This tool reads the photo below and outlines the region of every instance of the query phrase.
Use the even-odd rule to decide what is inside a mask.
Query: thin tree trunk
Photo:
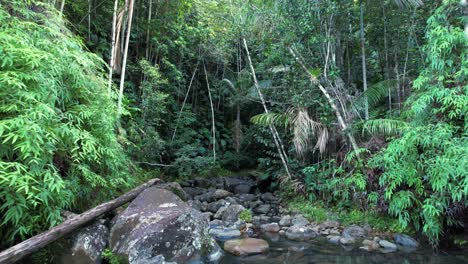
[[[468,1],[466,0],[460,0],[460,5],[461,5],[464,16],[468,16]],[[464,31],[465,33],[466,38],[468,38],[468,20],[465,19]]]
[[[115,61],[116,41],[116,34],[117,14],[118,4],[119,0],[115,0],[114,5],[113,13],[112,28],[111,50],[111,56],[109,64],[108,83],[108,92],[109,96],[111,95],[112,83],[112,78],[114,65]]]
[[[92,0],[88,0],[88,42],[91,38],[91,14],[92,4]]]
[[[78,228],[86,224],[100,216],[125,204],[137,197],[142,192],[149,187],[153,186],[161,180],[158,179],[152,179],[121,196],[108,202],[104,203],[85,212],[69,219],[47,231],[26,240],[10,248],[0,252],[0,263],[5,264],[12,264],[18,261],[28,255],[63,237],[69,234]]]
[[[192,75],[192,77],[190,81],[189,86],[188,88],[183,102],[177,118],[176,123],[172,137],[172,141],[174,140],[176,136],[176,132],[178,127],[178,123],[182,114],[191,89],[193,81],[197,72],[199,63],[197,63],[197,65]]]
[[[366,62],[365,43],[364,22],[364,17],[363,19],[364,14],[363,7],[363,0],[360,0],[360,30],[361,42],[362,60],[362,64],[363,84],[363,88],[365,93],[367,90],[367,75]],[[369,120],[369,109],[367,97],[366,95],[364,99],[365,101],[365,120]]]
[[[412,34],[412,30],[415,24],[416,23],[412,23],[409,30],[407,43],[407,47],[405,60],[403,69],[402,78],[403,83],[402,88],[402,100],[404,101],[406,97],[405,85],[405,81],[407,72],[407,66],[409,58],[409,52],[412,41],[411,42]],[[414,21],[416,14],[416,8],[414,8],[413,14],[411,20],[412,21]]]
[[[148,17],[147,24],[146,41],[146,59],[149,60],[150,41],[150,24],[152,13],[152,6],[153,0],[150,0],[149,5]]]
[[[62,0],[60,8],[60,15],[63,16],[63,13],[65,4],[65,0]]]
[[[284,151],[284,147],[275,126],[273,124],[269,126],[269,128],[273,136],[274,142],[276,146],[282,162],[285,170],[289,179],[293,178],[292,177],[289,169],[288,162],[288,158],[286,152]],[[256,89],[260,99],[265,112],[266,113],[268,114],[269,112],[266,102],[260,89],[253,65],[245,38],[242,38],[243,42],[246,53],[248,60],[249,65],[254,81],[254,85]]]
[[[398,58],[398,52],[395,52],[395,65],[394,69],[396,77],[397,83],[396,81],[397,89],[397,101],[398,111],[400,111],[401,101],[400,81],[399,67]]]
[[[384,28],[384,40],[385,60],[385,76],[386,80],[390,80],[390,71],[388,55],[388,48],[387,29],[387,22],[385,5],[385,1],[383,0],[381,2],[382,7],[382,11]],[[388,97],[389,109],[391,112],[392,108],[392,99],[391,88],[389,85],[388,90]]]
[[[305,64],[301,56],[290,47],[288,49],[292,55],[298,62],[309,76],[310,81],[313,85],[317,85],[322,93],[327,99],[330,105],[334,111],[341,129],[343,133],[347,136],[353,150],[357,153],[358,146],[354,137],[348,128],[347,124],[343,118],[341,113],[330,94],[326,90],[320,83],[318,79],[314,75],[310,73]]]
[[[216,138],[215,119],[214,110],[212,98],[210,89],[209,84],[209,82],[207,73],[205,63],[203,62],[204,71],[206,80],[209,98],[211,110],[212,120],[212,131],[213,157],[214,162],[216,162]]]
[[[118,103],[118,110],[117,112],[119,123],[122,112],[122,105],[123,95],[125,76],[127,58],[128,54],[128,50],[130,38],[132,22],[134,0],[129,0],[129,9],[128,26],[124,51],[121,76],[119,92]]]

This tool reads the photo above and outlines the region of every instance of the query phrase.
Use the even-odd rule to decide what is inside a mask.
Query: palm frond
[[[228,84],[228,85],[233,91],[236,90],[236,86],[234,82],[228,79],[224,78],[223,80],[222,78],[222,82],[224,82]]]
[[[373,120],[369,120],[364,123],[363,128],[363,133],[367,132],[371,134],[372,135],[383,135],[390,136],[399,135],[405,131],[410,127],[408,123],[404,121],[399,120],[387,119],[375,119]]]
[[[275,113],[269,112],[271,113],[264,113],[253,116],[250,121],[254,124],[257,125],[266,127],[268,126],[275,125],[279,125],[283,126],[287,129],[290,119],[289,121],[289,116],[285,114]]]
[[[423,4],[422,0],[394,0],[397,5],[401,8],[407,8],[411,7],[416,8],[422,6]]]
[[[366,99],[367,97],[367,102],[369,106],[375,105],[386,96],[388,95],[388,91],[396,88],[397,84],[396,80],[386,80],[370,85],[368,89],[360,95],[352,102],[355,109],[360,112],[365,110],[366,104]]]
[[[288,116],[294,116],[292,122],[293,132],[294,136],[293,141],[296,151],[299,156],[303,156],[309,148],[310,141],[313,137],[317,138],[317,142],[314,149],[318,149],[322,154],[325,150],[326,144],[328,140],[328,132],[325,126],[322,124],[313,120],[309,115],[307,109],[303,108],[290,108]]]

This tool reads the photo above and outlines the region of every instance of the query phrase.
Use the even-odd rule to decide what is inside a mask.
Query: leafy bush
[[[459,14],[461,14],[459,1],[449,0],[443,3],[428,20],[427,43],[425,50],[427,57],[427,66],[414,83],[415,92],[409,100],[407,115],[411,118],[410,125],[411,129],[406,129],[402,136],[392,141],[387,148],[374,158],[370,164],[384,171],[380,179],[380,184],[385,190],[385,198],[389,203],[388,213],[397,218],[403,227],[411,225],[422,231],[434,245],[437,245],[445,225],[454,225],[461,224],[457,219],[462,216],[453,213],[455,207],[468,208],[468,183],[467,168],[468,145],[465,115],[468,111],[467,89],[468,67],[467,57],[468,45]]]
[[[12,1],[8,3],[4,1],[0,7],[0,188],[0,219],[2,227],[2,237],[10,239],[23,238],[55,225],[61,221],[60,210],[64,208],[78,207],[83,208],[130,185],[134,182],[128,173],[128,163],[114,135],[114,108],[106,89],[101,70],[103,63],[96,56],[84,51],[81,42],[64,27],[63,20],[44,5],[33,1]]]

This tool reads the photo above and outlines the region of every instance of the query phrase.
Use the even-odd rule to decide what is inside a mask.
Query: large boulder
[[[269,245],[268,242],[262,239],[248,238],[238,239],[226,241],[224,244],[224,250],[232,254],[237,255],[246,255],[266,253],[269,249]]]
[[[317,236],[317,233],[311,228],[307,226],[299,226],[295,225],[293,226],[288,228],[285,234],[286,236],[289,240],[302,241],[307,241]]]
[[[68,245],[60,257],[59,263],[68,264],[96,264],[101,263],[101,256],[107,244],[109,232],[108,228],[100,221],[97,221],[86,227],[80,229],[73,233],[73,235],[63,244]]]
[[[403,247],[411,248],[415,248],[419,246],[419,244],[416,240],[409,236],[405,234],[395,234],[394,237],[395,243]]]
[[[114,254],[126,257],[130,264],[159,263],[154,260],[162,257],[167,262],[185,263],[198,260],[211,255],[212,250],[216,250],[215,243],[208,233],[208,223],[199,211],[191,207],[170,191],[156,187],[146,188],[115,220],[110,233],[110,247]]]
[[[184,201],[187,201],[189,198],[189,196],[181,186],[179,183],[173,182],[169,182],[169,183],[158,184],[158,188],[168,190],[175,194]]]
[[[227,190],[236,194],[244,194],[252,192],[257,186],[257,183],[255,177],[245,176],[229,176],[231,177],[226,177],[224,178],[225,182],[225,187]]]

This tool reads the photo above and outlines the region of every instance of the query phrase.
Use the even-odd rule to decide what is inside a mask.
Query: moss
[[[127,258],[124,256],[116,255],[109,249],[105,249],[102,256],[103,256],[104,263],[115,264],[127,264],[128,262]]]

